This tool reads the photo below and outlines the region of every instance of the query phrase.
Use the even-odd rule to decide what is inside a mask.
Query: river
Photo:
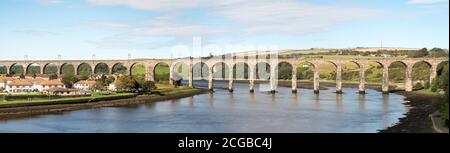
[[[111,133],[120,132],[133,133],[150,132],[189,133],[196,132],[207,133],[211,132],[226,133],[230,132],[269,133],[282,133],[286,132],[303,133],[329,133],[356,132],[373,133],[395,124],[408,110],[404,103],[404,96],[396,94],[383,94],[375,90],[367,89],[365,95],[359,95],[357,89],[351,88],[343,88],[344,93],[340,95],[334,93],[335,89],[321,90],[317,96],[311,89],[298,89],[298,93],[292,94],[290,88],[278,87],[276,95],[261,91],[265,89],[265,85],[255,85],[255,92],[249,95],[248,84],[235,83],[235,91],[231,93],[224,89],[227,83],[218,82],[214,84],[217,88],[214,93],[205,94],[174,100],[135,105],[127,107],[111,107],[71,111],[60,114],[41,115],[27,118],[6,120],[0,121],[0,132],[29,132],[33,133],[50,132],[71,132],[80,133],[90,132]],[[196,82],[196,86],[204,86],[205,82]]]

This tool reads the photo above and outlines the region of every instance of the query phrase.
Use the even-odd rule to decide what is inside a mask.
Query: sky
[[[10,60],[71,59],[115,59],[140,58],[167,58],[191,55],[193,50],[202,50],[201,54],[228,52],[237,52],[246,50],[328,48],[365,47],[380,47],[382,41],[384,47],[432,48],[434,47],[449,48],[449,4],[447,0],[295,0],[179,0],[1,0],[0,5],[0,60]]]

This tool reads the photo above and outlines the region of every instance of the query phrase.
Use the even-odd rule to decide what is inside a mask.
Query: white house
[[[35,82],[35,87],[38,91],[42,92],[52,88],[65,88],[65,85],[59,80],[41,80],[43,81]]]
[[[10,77],[0,77],[0,89],[6,89],[6,87],[7,83],[13,81],[14,79]]]
[[[43,92],[49,89],[54,88],[65,88],[65,85],[59,80],[50,80],[39,78],[27,78],[23,79],[17,78],[8,78],[8,81],[6,81],[5,85],[4,85],[7,92],[13,93],[17,93],[38,92]],[[7,79],[3,79],[3,80],[7,80]]]
[[[27,79],[17,79],[19,80],[14,80],[7,83],[6,88],[5,88],[7,92],[14,93],[23,93],[36,91],[38,90],[34,88],[34,85],[32,81]]]
[[[94,80],[82,80],[74,84],[74,88],[79,89],[85,91],[87,91],[93,88],[96,83],[96,81]]]

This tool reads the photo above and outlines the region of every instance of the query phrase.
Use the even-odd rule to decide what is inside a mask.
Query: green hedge
[[[12,95],[8,95],[7,94],[6,99],[11,100],[20,99],[35,98],[47,98],[48,96],[44,94],[10,94]]]

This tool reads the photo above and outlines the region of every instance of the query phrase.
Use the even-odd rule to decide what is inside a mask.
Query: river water
[[[335,89],[321,90],[319,95],[314,94],[311,89],[298,89],[298,94],[292,94],[290,88],[278,87],[276,95],[264,92],[265,86],[255,85],[255,92],[249,95],[248,84],[235,83],[235,92],[230,93],[225,89],[226,83],[214,83],[218,89],[213,93],[205,94],[174,100],[123,107],[112,107],[71,111],[61,114],[41,115],[29,118],[6,120],[0,121],[0,132],[76,132],[99,132],[103,133],[118,132],[134,133],[147,132],[177,132],[185,133],[198,132],[205,133],[212,132],[225,133],[229,132],[270,133],[277,133],[292,132],[296,133],[325,132],[339,133],[344,132],[363,132],[372,133],[395,124],[409,110],[404,104],[404,97],[396,94],[385,95],[375,90],[367,89],[367,94],[359,96],[357,88],[344,88],[342,96],[334,93]],[[204,86],[205,82],[196,82],[196,86]]]

